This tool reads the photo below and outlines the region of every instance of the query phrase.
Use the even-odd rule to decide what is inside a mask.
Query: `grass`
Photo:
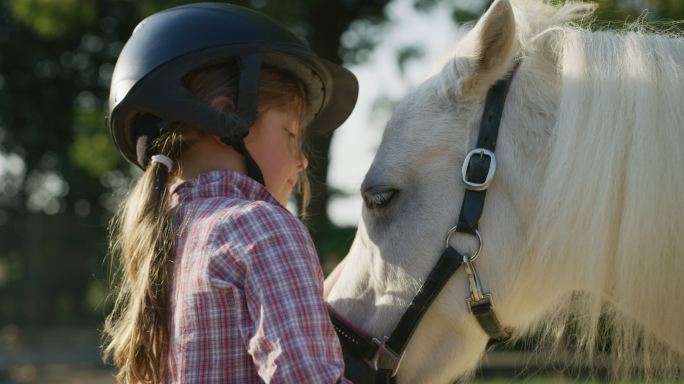
[[[597,379],[587,380],[589,379],[574,379],[546,376],[542,377],[524,378],[477,378],[470,382],[473,384],[508,384],[512,383],[521,384],[579,384],[601,384],[606,383],[606,381]],[[653,384],[674,384],[674,381],[657,380],[649,382]],[[633,381],[625,382],[628,384],[641,384],[642,381],[635,380]]]

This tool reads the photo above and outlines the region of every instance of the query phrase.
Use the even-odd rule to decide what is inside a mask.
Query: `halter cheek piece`
[[[488,91],[480,127],[476,148],[467,154],[462,167],[462,180],[466,187],[457,225],[448,231],[444,251],[389,337],[385,336],[381,339],[374,338],[347,321],[329,306],[329,311],[333,324],[341,342],[345,359],[345,376],[356,383],[393,383],[404,353],[412,335],[431,304],[455,272],[462,266],[468,279],[469,296],[466,300],[469,309],[489,338],[488,347],[507,341],[510,337],[510,331],[501,325],[495,313],[491,293],[484,291],[474,263],[482,249],[482,237],[478,229],[478,224],[484,205],[486,191],[491,184],[496,168],[495,150],[499,127],[508,90],[520,64],[517,60],[513,68],[504,79],[498,81]],[[478,242],[478,249],[472,256],[464,255],[449,245],[450,240],[457,232],[474,236]]]

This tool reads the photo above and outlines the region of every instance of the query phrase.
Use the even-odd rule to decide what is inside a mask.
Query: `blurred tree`
[[[113,66],[121,46],[139,20],[150,13],[187,2],[170,0],[110,1],[95,2],[71,0],[15,0],[2,8],[4,38],[0,42],[5,59],[0,64],[0,72],[5,80],[6,93],[13,96],[0,105],[6,134],[2,144],[6,152],[19,153],[25,162],[26,176],[48,168],[62,178],[72,189],[59,202],[59,210],[52,205],[49,213],[63,212],[84,198],[97,210],[102,189],[96,178],[112,168],[126,170],[127,166],[119,160],[102,128],[101,117]],[[375,24],[383,19],[383,9],[388,0],[315,1],[311,0],[280,2],[261,0],[243,0],[236,3],[257,8],[285,24],[311,43],[312,48],[324,58],[339,63],[348,51],[358,47],[341,46],[340,37],[353,21],[362,19]],[[314,138],[317,155],[310,164],[315,181],[312,206],[314,228],[328,228],[329,222],[325,212],[329,195],[325,186],[330,136]],[[23,194],[14,199],[14,206],[25,207],[30,192],[21,187]],[[52,163],[41,162],[46,153],[51,155]],[[365,39],[357,45],[368,44]]]
[[[120,1],[115,3],[53,0],[15,0],[0,3],[0,149],[0,179],[12,184],[12,188],[0,188],[0,258],[7,266],[7,277],[0,288],[3,307],[0,322],[16,322],[23,325],[88,322],[99,321],[102,309],[93,293],[98,291],[101,304],[104,269],[102,259],[105,250],[104,221],[108,214],[100,202],[102,196],[111,195],[110,188],[100,181],[103,170],[126,167],[112,148],[102,122],[102,114],[113,63],[137,16],[134,2]],[[14,159],[10,168],[7,159]]]
[[[1,321],[70,322],[81,316],[99,318],[92,306],[102,297],[103,257],[105,248],[104,225],[136,171],[118,156],[103,123],[109,84],[116,57],[138,21],[155,11],[188,2],[175,0],[0,0],[0,277]],[[377,41],[375,28],[385,20],[384,8],[389,0],[301,0],[293,1],[257,0],[239,0],[234,3],[252,7],[272,16],[309,41],[314,50],[329,61],[350,63],[363,61]],[[331,225],[325,212],[330,194],[324,183],[327,179],[330,136],[315,138],[317,153],[309,165],[315,180],[311,223],[313,234],[321,254],[343,253],[351,241],[353,229],[341,231]],[[640,15],[643,8],[650,9],[649,20],[684,18],[684,3],[680,0],[600,0],[598,19],[622,20]],[[470,7],[454,7],[453,17],[458,23],[472,21],[484,10],[487,0]],[[420,47],[407,47],[396,53],[399,65],[421,56]],[[415,0],[416,9],[428,9],[440,0]]]
[[[85,316],[83,303],[96,301],[97,292],[101,292],[105,244],[104,225],[137,171],[118,155],[104,126],[103,120],[113,68],[120,50],[135,26],[142,18],[159,10],[192,1],[164,0],[104,0],[95,2],[83,0],[0,0],[0,181],[0,267],[5,268],[9,277],[0,283],[0,299],[10,303],[0,312],[0,321],[62,322]],[[234,3],[255,8],[275,18],[309,41],[314,51],[328,60],[339,63],[345,58],[362,58],[353,52],[370,49],[369,39],[358,39],[357,44],[341,45],[340,38],[353,22],[378,23],[384,19],[383,9],[388,0],[287,1],[238,0]],[[314,180],[311,224],[318,244],[334,243],[338,237],[325,212],[329,195],[326,186],[330,135],[315,138],[316,156],[309,161]]]

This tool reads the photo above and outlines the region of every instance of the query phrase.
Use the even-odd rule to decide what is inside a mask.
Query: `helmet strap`
[[[150,161],[152,154],[152,146],[154,142],[160,135],[160,130],[161,120],[156,116],[149,114],[145,114],[137,117],[132,123],[133,133],[135,137],[136,147],[136,159],[138,164],[144,169],[146,169]]]
[[[245,146],[242,138],[238,139],[222,139],[224,142],[232,147],[237,151],[244,157],[245,161],[247,176],[253,179],[261,184],[265,186],[263,175],[258,165],[253,158]]]
[[[262,60],[262,50],[258,50],[241,56],[239,61],[240,69],[240,75],[237,99],[237,114],[245,123],[246,131],[239,138],[234,136],[222,139],[225,143],[231,146],[242,155],[245,161],[247,176],[255,180],[265,186],[263,175],[258,165],[244,145],[243,139],[248,133],[248,127],[252,125],[256,119]]]
[[[240,73],[239,81],[238,85],[236,111],[238,116],[246,123],[247,128],[253,124],[257,116],[258,98],[262,65],[262,52],[259,50],[243,56],[239,59]]]

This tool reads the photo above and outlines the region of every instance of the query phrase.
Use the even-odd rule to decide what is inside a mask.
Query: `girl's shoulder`
[[[252,270],[257,266],[263,266],[265,261],[269,269],[277,270],[293,263],[302,263],[313,266],[310,272],[311,276],[319,276],[314,266],[318,265],[318,258],[314,244],[305,225],[290,212],[279,204],[273,204],[266,201],[243,201],[222,202],[226,205],[216,212],[214,222],[219,224],[213,230],[212,240],[215,252],[211,252],[211,264],[217,267],[216,270],[224,270],[218,265],[223,265],[226,257],[240,265],[244,271]]]
[[[253,265],[257,259],[267,259],[276,264],[286,261],[289,255],[296,254],[305,261],[317,260],[314,245],[304,224],[285,208],[280,205],[261,200],[249,200],[225,197],[215,197],[208,199],[197,200],[180,205],[179,218],[182,222],[178,232],[181,248],[185,250],[198,251],[216,271],[223,271],[222,276],[232,269],[244,269],[248,265]],[[228,261],[230,266],[224,265]]]
[[[183,207],[180,219],[192,227],[202,227],[222,237],[227,236],[231,237],[249,234],[248,238],[254,241],[262,241],[274,237],[294,237],[308,242],[310,237],[304,224],[288,210],[280,204],[262,200],[250,200],[231,197],[216,197],[193,202]]]

